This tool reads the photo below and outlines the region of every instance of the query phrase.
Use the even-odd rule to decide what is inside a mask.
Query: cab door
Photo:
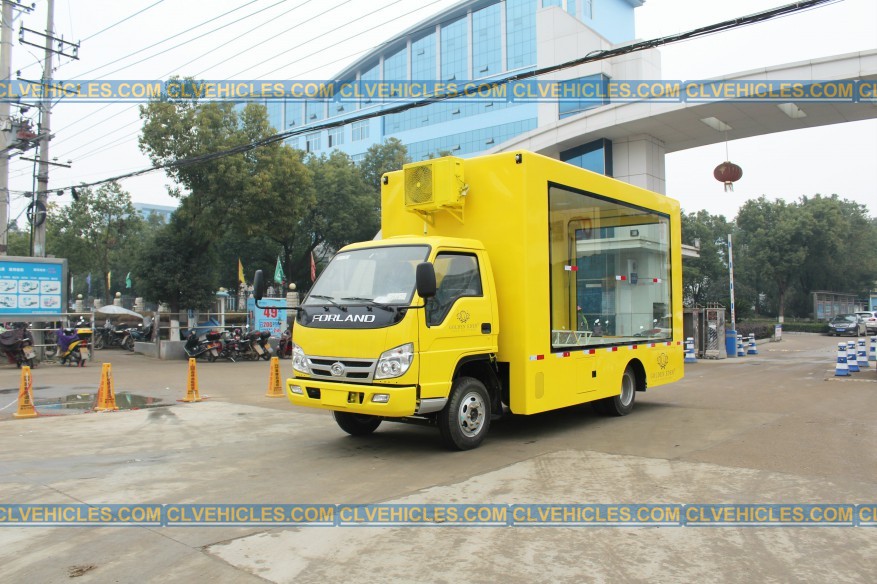
[[[477,253],[457,251],[440,251],[434,260],[437,288],[435,297],[429,299],[423,312],[420,330],[421,366],[421,397],[447,397],[455,368],[461,357],[477,354],[492,353],[496,351],[495,317],[490,299],[484,292],[489,289],[484,279],[484,267]]]

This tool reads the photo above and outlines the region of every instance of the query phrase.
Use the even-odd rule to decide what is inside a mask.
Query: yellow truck
[[[683,373],[680,209],[673,199],[535,153],[520,151],[464,159],[448,157],[409,164],[382,177],[382,239],[351,244],[339,250],[324,269],[297,312],[292,341],[292,377],[286,381],[287,396],[294,405],[331,410],[338,425],[351,435],[369,435],[385,420],[421,422],[436,425],[444,442],[453,449],[467,450],[481,445],[492,422],[506,413],[531,414],[591,402],[600,413],[621,416],[632,411],[636,392],[680,379]],[[257,272],[254,296],[261,299],[264,278]]]

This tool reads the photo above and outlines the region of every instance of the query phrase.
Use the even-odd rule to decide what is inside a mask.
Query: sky
[[[56,57],[53,77],[58,80],[165,80],[172,75],[221,80],[331,79],[337,72],[390,37],[457,3],[451,0],[214,0],[208,3],[184,0],[55,0],[55,35],[80,44],[78,60]],[[713,168],[726,159],[725,143],[669,154],[666,158],[666,193],[680,201],[686,213],[703,209],[732,219],[743,202],[763,195],[793,201],[804,195],[833,194],[867,205],[872,216],[877,216],[877,119],[731,141],[727,145],[729,158],[743,168],[743,177],[730,194],[712,177]],[[842,0],[833,4],[783,18],[660,48],[664,79],[701,79],[805,60],[877,48],[877,3],[872,0]],[[87,104],[61,100],[52,108],[50,157],[72,168],[50,167],[50,190],[107,178],[151,166],[137,145],[140,123],[137,104]],[[788,0],[737,0],[730,2],[695,0],[649,0],[636,11],[636,37],[648,40],[787,4]],[[165,187],[172,183],[161,171],[121,182],[135,202],[175,206]],[[29,202],[22,193],[33,189],[33,163],[14,159],[10,162],[11,218],[19,217]],[[42,49],[14,43],[12,70],[28,80],[41,77]],[[16,17],[15,26],[45,31],[47,0],[35,0],[34,12]],[[66,205],[71,199],[67,192],[49,199]],[[41,38],[28,32],[27,39],[38,44]]]

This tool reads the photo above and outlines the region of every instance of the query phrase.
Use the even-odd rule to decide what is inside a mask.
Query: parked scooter
[[[33,368],[37,366],[33,335],[28,329],[28,323],[15,323],[14,327],[0,334],[0,348],[6,356],[10,363],[14,363],[19,369],[23,364]]]
[[[291,339],[291,328],[288,327],[282,334],[279,340],[277,352],[277,356],[282,359],[284,358],[291,357],[292,346]]]
[[[83,321],[80,321],[75,328],[60,328],[56,333],[56,341],[58,346],[57,355],[60,365],[74,365],[78,367],[84,367],[87,361],[90,357],[90,352],[88,346],[88,341],[92,336],[93,332],[91,328],[85,327]]]

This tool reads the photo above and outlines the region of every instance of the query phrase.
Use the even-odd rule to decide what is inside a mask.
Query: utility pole
[[[8,216],[10,199],[8,188],[8,178],[9,158],[7,152],[8,143],[6,131],[1,131],[0,136],[0,255],[7,255],[7,227],[9,220]],[[1,0],[2,4],[2,33],[0,33],[0,79],[5,82],[10,81],[11,71],[11,64],[13,5],[5,0]],[[0,103],[0,123],[11,130],[10,109],[9,103],[5,100]]]
[[[45,47],[45,58],[42,80],[42,98],[40,127],[38,132],[40,136],[39,151],[39,162],[37,194],[34,203],[32,216],[34,234],[33,243],[33,257],[46,257],[46,229],[45,218],[48,186],[50,126],[51,112],[51,98],[49,97],[53,71],[54,13],[54,0],[47,0],[47,17]]]
[[[7,232],[10,198],[8,186],[9,151],[15,141],[13,137],[13,126],[10,114],[10,103],[4,99],[0,104],[0,160],[0,255],[7,255]],[[13,31],[14,10],[19,9],[28,11],[33,10],[10,0],[0,0],[2,4],[2,32],[0,32],[0,81],[5,83],[11,81],[11,57],[13,42]]]
[[[21,26],[19,43],[40,47],[41,46],[25,39],[25,32],[43,37],[45,56],[42,77],[39,82],[31,82],[39,87],[40,125],[34,139],[39,141],[38,148],[38,169],[36,174],[37,186],[35,196],[28,210],[28,216],[31,222],[32,234],[32,257],[45,257],[46,253],[46,203],[48,192],[48,177],[49,165],[56,164],[49,161],[49,142],[51,138],[51,114],[52,100],[60,88],[52,87],[53,63],[54,54],[78,59],[78,44],[54,37],[54,0],[47,0],[47,21],[45,34]],[[73,49],[72,54],[64,52],[68,47]],[[5,2],[10,0],[0,0]]]

